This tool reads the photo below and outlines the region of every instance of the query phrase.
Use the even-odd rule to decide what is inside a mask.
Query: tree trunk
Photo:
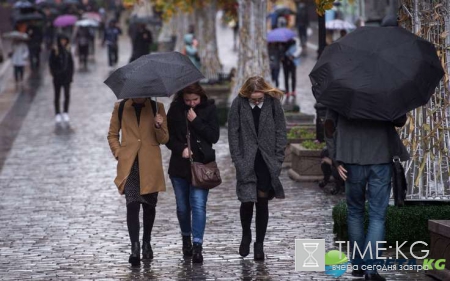
[[[198,50],[202,65],[202,70],[206,78],[215,78],[214,76],[221,71],[222,67],[219,59],[217,42],[216,35],[216,24],[215,24],[217,12],[217,0],[211,0],[203,5],[204,6],[196,10],[196,37],[199,43]]]
[[[238,13],[240,26],[239,31],[239,37],[240,47],[238,51],[238,66],[232,93],[230,96],[230,102],[237,95],[240,88],[248,77],[260,75],[270,82],[268,52],[266,38],[266,24],[267,0],[239,0],[239,9]]]
[[[183,12],[179,12],[175,17],[176,42],[175,45],[174,51],[176,51],[181,52],[181,51],[184,47],[184,35],[188,33],[189,23],[189,18],[187,13]]]

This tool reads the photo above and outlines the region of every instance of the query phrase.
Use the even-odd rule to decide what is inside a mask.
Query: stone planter
[[[321,159],[320,155],[322,150],[310,150],[306,149],[300,144],[291,144],[290,147],[291,155],[292,159],[291,163],[291,167],[288,173],[289,177],[293,180],[298,181],[318,181],[322,179],[323,175],[321,169]]]
[[[299,138],[295,138],[297,139],[288,139],[287,141],[287,145],[285,149],[285,158],[283,163],[282,168],[290,168],[292,164],[292,157],[291,144],[300,144],[303,140]]]
[[[450,280],[450,251],[447,249],[450,249],[450,220],[428,220],[428,227],[430,234],[431,241],[430,248],[430,253],[427,259],[446,259],[445,265],[445,269],[441,270],[435,270],[437,269],[427,271],[427,275],[429,275],[439,280]]]

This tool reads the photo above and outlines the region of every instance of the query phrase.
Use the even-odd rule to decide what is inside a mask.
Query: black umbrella
[[[37,21],[41,21],[45,19],[45,18],[42,14],[38,13],[26,13],[24,14],[17,14],[13,16],[13,20],[16,22]]]
[[[317,101],[349,118],[392,121],[410,111],[427,103],[444,74],[443,69],[434,45],[423,39],[400,27],[362,27],[326,47],[322,55],[309,75],[313,86],[312,90]]]
[[[131,98],[154,97],[168,97],[187,86],[204,78],[200,71],[194,66],[188,57],[176,52],[169,52],[165,53],[156,53],[143,56],[136,60],[114,71],[103,83],[110,87],[118,99]]]

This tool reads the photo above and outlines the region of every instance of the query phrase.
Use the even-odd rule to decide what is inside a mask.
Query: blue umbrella
[[[271,43],[274,42],[286,42],[290,40],[296,36],[295,32],[287,28],[278,28],[276,29],[271,30],[273,31],[268,32],[267,37],[267,42]]]

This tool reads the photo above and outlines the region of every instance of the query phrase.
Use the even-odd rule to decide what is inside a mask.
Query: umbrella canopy
[[[14,31],[6,33],[3,34],[3,38],[17,40],[28,40],[29,38],[28,34],[21,32],[17,31]]]
[[[99,26],[99,22],[96,21],[91,19],[82,19],[84,20],[80,20],[75,23],[75,26],[86,27],[97,27]]]
[[[65,15],[61,15],[56,18],[53,22],[53,25],[57,27],[63,27],[70,26],[74,25],[77,21],[78,19],[76,16],[67,14]]]
[[[356,30],[326,47],[320,58],[309,75],[313,86],[312,90],[317,101],[349,118],[392,121],[403,115],[411,110],[427,103],[444,74],[443,69],[434,45],[427,41],[400,27],[363,27]]]
[[[325,23],[326,27],[326,29],[333,30],[354,29],[357,27],[353,24],[339,19],[335,19],[335,20],[328,21]]]
[[[19,9],[24,8],[32,8],[33,6],[33,4],[27,1],[20,1],[16,2],[13,6],[13,8]]]
[[[101,22],[101,18],[100,14],[93,12],[87,12],[82,14],[82,18],[85,19],[93,20],[99,22]]]
[[[267,35],[267,40],[269,43],[276,42],[286,42],[290,40],[296,36],[296,33],[293,31],[287,28],[278,28],[271,30]]]
[[[41,21],[45,19],[45,18],[42,14],[38,13],[28,13],[24,14],[20,13],[21,14],[17,14],[13,15],[13,20],[16,22],[36,21]]]
[[[166,97],[170,96],[183,88],[204,78],[200,71],[192,63],[188,57],[176,52],[169,52],[165,53],[156,53],[143,56],[136,60],[114,71],[104,82],[109,87],[110,87],[118,99],[129,98]]]

